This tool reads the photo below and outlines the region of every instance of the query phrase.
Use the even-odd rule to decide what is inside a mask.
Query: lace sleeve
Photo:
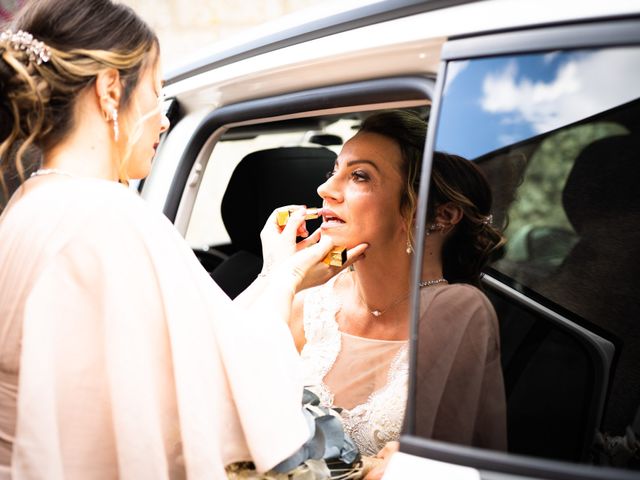
[[[319,396],[321,404],[325,406],[333,406],[333,396],[323,382],[324,377],[333,366],[341,347],[341,337],[335,317],[341,305],[333,293],[334,279],[308,293],[305,298],[304,304],[303,321],[306,342],[301,353],[304,385],[308,387]]]

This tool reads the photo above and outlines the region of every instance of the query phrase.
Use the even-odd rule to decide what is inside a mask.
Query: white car
[[[166,76],[166,108],[173,125],[162,141],[150,177],[139,186],[142,195],[164,212],[185,236],[208,271],[232,297],[244,288],[260,270],[259,232],[268,213],[276,206],[289,203],[320,204],[315,188],[331,168],[337,151],[367,113],[388,108],[414,108],[429,120],[422,185],[427,184],[433,150],[447,150],[479,163],[494,190],[494,221],[508,220],[506,251],[485,273],[483,284],[498,314],[507,402],[508,452],[496,452],[421,438],[416,393],[421,387],[413,342],[406,429],[384,478],[503,479],[640,479],[640,290],[635,283],[640,277],[640,3],[636,0],[473,0],[389,1],[349,4],[302,24],[289,19],[260,34],[205,55]],[[425,219],[426,196],[420,196],[418,218]],[[418,239],[425,233],[424,219],[418,225]],[[419,338],[415,314],[412,338]],[[416,266],[421,264],[422,252],[416,252]]]

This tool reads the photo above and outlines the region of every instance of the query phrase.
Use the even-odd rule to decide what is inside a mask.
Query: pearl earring
[[[411,255],[414,251],[413,247],[409,239],[408,239],[406,243],[406,253],[409,255]]]
[[[116,142],[119,140],[119,131],[118,116],[118,112],[116,108],[114,107],[112,111],[113,126],[114,134],[114,138]]]

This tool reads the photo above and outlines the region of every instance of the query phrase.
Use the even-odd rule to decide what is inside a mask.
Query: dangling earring
[[[409,255],[411,255],[414,251],[413,247],[410,240],[408,239],[407,238],[406,247],[406,253]]]
[[[119,138],[119,133],[118,114],[118,110],[114,107],[112,111],[113,126],[114,136],[115,142],[118,142]]]

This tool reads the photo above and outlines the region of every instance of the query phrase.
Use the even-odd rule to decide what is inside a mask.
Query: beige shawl
[[[298,369],[299,359],[284,319],[263,311],[258,314],[241,310],[213,283],[171,223],[132,192],[113,182],[85,179],[51,178],[26,194],[15,196],[0,220],[0,465],[16,479],[110,479],[224,478],[224,465],[235,461],[253,459],[261,471],[269,468],[295,451],[307,439],[308,431],[300,410],[301,386]]]

